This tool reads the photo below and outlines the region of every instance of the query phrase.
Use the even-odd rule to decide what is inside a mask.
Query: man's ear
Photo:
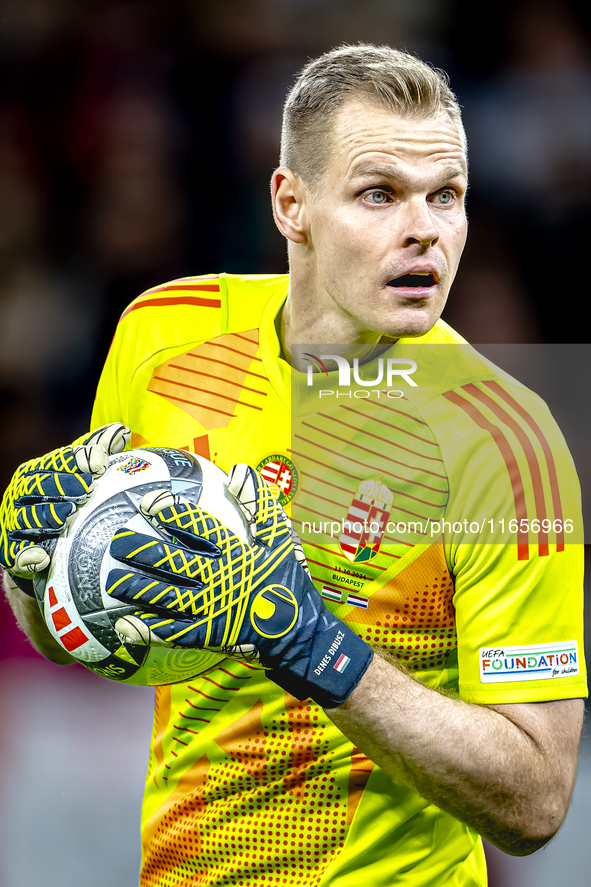
[[[291,241],[295,243],[306,244],[308,239],[307,189],[299,176],[287,168],[278,168],[273,174],[271,182],[271,188],[273,211],[275,222],[280,232]]]

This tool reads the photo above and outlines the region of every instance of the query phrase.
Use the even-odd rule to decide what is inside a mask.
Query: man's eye
[[[385,192],[381,190],[372,191],[366,192],[366,199],[373,203],[378,205],[386,203],[389,199],[389,195]]]
[[[447,205],[453,202],[456,196],[455,192],[450,190],[438,192],[437,196],[439,203],[444,204],[442,205]]]

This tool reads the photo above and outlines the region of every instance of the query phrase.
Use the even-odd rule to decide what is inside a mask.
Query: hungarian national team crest
[[[361,481],[349,508],[339,540],[342,552],[353,563],[367,562],[376,557],[379,552],[393,502],[393,495],[378,477],[373,480]]]
[[[283,506],[290,502],[296,492],[298,484],[298,473],[292,461],[284,455],[274,454],[262,460],[256,467],[259,472],[272,489],[280,505]]]

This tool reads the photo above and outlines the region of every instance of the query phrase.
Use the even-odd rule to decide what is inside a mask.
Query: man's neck
[[[322,314],[316,315],[313,309],[308,311],[294,310],[294,300],[291,290],[277,324],[277,329],[282,349],[282,357],[296,369],[304,372],[310,364],[301,357],[301,350],[293,346],[305,346],[306,353],[317,357],[329,347],[332,353],[337,353],[345,357],[350,353],[357,357],[362,356],[360,363],[373,358],[396,341],[373,330],[359,330],[351,323]]]

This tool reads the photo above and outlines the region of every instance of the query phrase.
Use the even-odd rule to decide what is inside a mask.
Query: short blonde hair
[[[298,174],[312,192],[318,191],[330,160],[330,137],[336,113],[345,102],[356,99],[373,103],[403,115],[429,116],[447,112],[463,134],[460,108],[455,96],[449,87],[446,73],[432,67],[409,53],[386,46],[377,47],[371,44],[345,45],[340,46],[312,61],[305,66],[288,95],[284,106],[280,164]]]

